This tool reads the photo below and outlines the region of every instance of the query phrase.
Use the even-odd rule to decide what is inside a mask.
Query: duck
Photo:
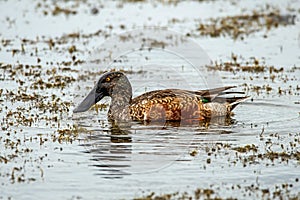
[[[133,98],[132,97],[133,93],[131,84],[125,73],[118,71],[113,71],[102,74],[95,86],[82,101],[73,111],[73,113],[85,112],[102,99],[107,96],[111,98],[111,101],[108,112],[108,120],[125,121],[131,120],[136,121],[170,121],[193,120],[206,120],[215,117],[230,116],[232,115],[232,111],[240,102],[249,97],[239,95],[245,92],[240,92],[228,91],[236,86],[228,86],[211,89],[193,91],[180,89],[166,89],[150,91]],[[238,96],[224,97],[227,94],[239,94]]]

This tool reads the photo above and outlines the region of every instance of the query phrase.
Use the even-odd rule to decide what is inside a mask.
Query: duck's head
[[[87,111],[88,109],[99,101],[104,97],[106,96],[110,96],[113,100],[117,98],[123,101],[128,101],[131,99],[132,95],[132,90],[131,85],[129,81],[125,75],[121,72],[105,72],[100,78],[95,86],[78,106],[74,109],[74,113]]]

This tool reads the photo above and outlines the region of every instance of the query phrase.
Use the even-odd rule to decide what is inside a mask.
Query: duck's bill
[[[95,104],[100,100],[103,98],[103,94],[101,93],[97,93],[96,91],[96,87],[94,87],[90,92],[83,100],[73,111],[73,113],[84,112],[88,110],[89,110],[89,108]]]

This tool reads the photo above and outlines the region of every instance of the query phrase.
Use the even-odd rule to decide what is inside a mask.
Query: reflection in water
[[[157,125],[163,128],[172,127],[196,127],[194,126],[201,127],[207,127],[216,125],[219,126],[228,126],[233,124],[235,120],[230,117],[226,117],[224,116],[222,117],[216,117],[208,119],[202,120],[190,120],[172,121],[163,121],[165,122],[159,121],[150,121],[152,122],[147,121],[143,121],[142,125],[148,125],[146,126],[153,125]]]
[[[95,164],[91,165],[97,168],[97,174],[105,178],[120,178],[135,173],[150,173],[166,167],[177,161],[187,161],[191,159],[189,152],[194,148],[198,148],[200,143],[210,143],[218,141],[220,134],[226,133],[230,133],[230,126],[236,122],[232,118],[226,117],[220,117],[205,121],[170,121],[161,123],[157,122],[146,123],[136,122],[120,124],[109,123],[109,131],[98,129],[86,138],[86,143],[82,144],[86,149],[85,153],[90,153]]]
[[[105,133],[101,130],[94,131],[92,135],[87,136],[87,140],[88,142],[82,145],[86,148],[86,153],[89,153],[93,156],[92,160],[96,162],[92,166],[99,168],[97,174],[101,175],[107,178],[117,178],[125,176],[123,175],[128,175],[131,173],[125,172],[127,168],[130,168],[130,155],[132,151],[132,144],[131,146],[132,139],[128,130],[121,129],[116,125],[111,125],[109,132]]]

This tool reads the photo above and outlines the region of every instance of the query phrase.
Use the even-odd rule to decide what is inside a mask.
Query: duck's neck
[[[131,119],[130,114],[130,109],[129,107],[131,103],[132,99],[132,90],[131,85],[122,85],[119,87],[114,88],[114,92],[111,95],[111,102],[108,114],[108,116],[110,119],[119,120],[129,120]]]

